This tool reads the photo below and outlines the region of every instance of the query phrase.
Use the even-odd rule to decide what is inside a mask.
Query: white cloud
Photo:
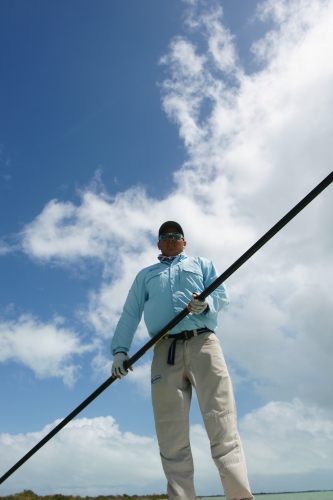
[[[202,85],[203,81],[202,71],[204,67],[205,57],[196,55],[195,45],[182,38],[176,38],[170,45],[170,52],[160,60],[160,63],[170,65],[173,69],[173,80],[166,80],[163,84],[164,93],[163,106],[169,117],[180,125],[180,134],[187,146],[203,139],[203,131],[197,121],[198,116],[200,112],[200,102],[202,97],[198,91]],[[181,99],[184,92],[191,94],[192,99]]]
[[[102,261],[105,265],[112,264],[112,275],[117,278],[121,273],[116,273],[118,253],[122,250],[128,252],[141,251],[146,247],[152,236],[151,229],[153,225],[149,219],[143,220],[142,215],[154,210],[155,203],[147,198],[145,192],[139,188],[130,189],[113,197],[108,196],[99,180],[99,172],[97,171],[95,179],[87,189],[78,192],[81,198],[81,204],[77,206],[70,202],[60,202],[52,199],[44,208],[40,215],[31,223],[26,225],[21,234],[23,250],[31,257],[43,261],[54,260],[60,264],[64,264],[86,258],[93,258]],[[156,221],[160,215],[157,209]],[[154,236],[157,230],[154,228]]]
[[[52,322],[44,323],[29,314],[25,314],[20,316],[17,320],[4,320],[0,322],[0,362],[13,361],[21,363],[34,371],[35,375],[39,378],[52,377],[61,377],[66,385],[72,386],[77,378],[80,369],[80,365],[74,364],[72,360],[74,355],[79,355],[94,350],[96,346],[93,344],[82,344],[77,334],[71,330],[60,326],[63,322],[62,318],[56,317]]]
[[[165,491],[165,487],[156,440],[152,437],[135,435],[130,432],[121,432],[111,416],[91,419],[83,418],[72,421],[5,482],[3,486],[3,493],[15,492],[30,488],[38,494],[63,493],[78,495],[119,494],[126,493],[130,494]],[[48,433],[59,421],[45,427],[42,431],[14,436],[2,434],[0,440],[1,470],[7,470]]]
[[[284,273],[279,268],[265,280],[260,276],[260,269],[255,267],[252,273],[244,270],[241,275],[241,283],[236,275],[229,282],[229,289],[233,298],[227,312],[220,317],[218,334],[224,351],[231,365],[246,375],[245,382],[251,380],[259,394],[268,402],[271,398],[290,400],[294,395],[325,407],[331,407],[333,370],[330,358],[333,346],[331,333],[333,329],[331,310],[333,305],[333,298],[325,275],[326,267],[315,266],[311,269],[296,266]]]
[[[21,245],[16,243],[12,244],[9,244],[2,240],[0,240],[0,256],[3,256],[7,254],[17,250],[20,251],[21,249]]]
[[[309,473],[316,470],[333,470],[333,462],[329,459],[333,452],[333,425],[332,414],[325,411],[316,406],[310,406],[295,398],[291,403],[283,402],[271,402],[265,406],[254,411],[244,417],[240,423],[240,430],[242,434],[249,468],[253,474],[264,474],[271,475]]]
[[[161,465],[155,436],[140,436],[121,431],[113,418],[109,416],[90,419],[83,418],[72,421],[7,480],[2,486],[3,495],[30,488],[38,494],[50,494],[54,493],[90,495],[109,494],[136,494],[163,493],[167,488]],[[277,490],[292,488],[293,475],[301,474],[308,485],[310,475],[316,478],[313,488],[329,487],[329,481],[318,483],[317,472],[325,470],[332,477],[332,463],[329,458],[333,451],[333,424],[332,415],[314,406],[309,406],[296,399],[290,403],[275,401],[245,416],[239,423],[242,440],[245,448],[249,472],[253,491],[257,491],[270,480],[283,477],[283,488],[277,486]],[[198,495],[210,495],[222,492],[217,470],[210,456],[209,442],[204,429],[201,425],[193,425],[191,429],[191,440],[195,466],[195,481]],[[60,421],[56,421],[41,431],[17,435],[1,434],[0,439],[0,464],[3,471],[7,470],[48,433]]]

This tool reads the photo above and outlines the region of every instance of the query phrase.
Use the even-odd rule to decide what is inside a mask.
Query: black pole
[[[250,258],[255,253],[263,246],[293,218],[301,211],[331,183],[333,182],[333,171],[306,196],[262,237],[233,264],[208,287],[198,296],[198,300],[203,300],[208,296]],[[189,312],[187,308],[185,308],[159,332],[135,354],[129,360],[124,362],[125,369],[131,366],[140,358],[186,316]]]
[[[203,300],[208,296],[250,258],[255,253],[263,246],[293,218],[300,212],[331,183],[333,182],[333,171],[306,196],[247,251],[209,286],[197,298]],[[0,478],[0,485],[56,434],[95,399],[108,387],[117,379],[110,377],[59,424],[34,447]],[[124,362],[124,367],[127,369],[137,361],[152,347],[160,340],[190,312],[185,308],[171,321],[136,353],[128,361]]]

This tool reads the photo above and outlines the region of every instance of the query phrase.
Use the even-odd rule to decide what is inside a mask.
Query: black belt
[[[177,340],[188,340],[194,337],[195,336],[202,334],[202,333],[211,332],[211,330],[205,327],[206,328],[201,328],[196,330],[186,331],[186,330],[177,334],[172,334],[167,336],[167,338],[171,338],[174,339],[169,349],[167,363],[171,365],[175,365],[174,364],[176,345]]]

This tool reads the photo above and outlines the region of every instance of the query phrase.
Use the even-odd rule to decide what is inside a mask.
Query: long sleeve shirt
[[[117,325],[111,344],[111,352],[113,356],[118,352],[128,352],[130,348],[133,338],[143,314],[148,333],[151,337],[155,335],[193,300],[192,293],[200,293],[212,283],[219,276],[212,261],[199,257],[189,257],[183,253],[174,259],[172,263],[161,262],[143,269],[137,275],[128,294],[122,313]],[[192,330],[206,327],[210,330],[216,332],[218,312],[229,303],[229,297],[225,285],[221,284],[218,288],[207,297],[208,309],[202,313],[197,315],[190,313],[171,330],[169,334],[175,334],[187,330]]]

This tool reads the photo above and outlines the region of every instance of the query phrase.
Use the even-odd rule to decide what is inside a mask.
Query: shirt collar
[[[163,254],[159,254],[157,258],[161,261],[159,262],[163,262],[171,265],[178,257],[186,256],[185,252],[184,251],[179,254],[175,256],[164,256]]]

